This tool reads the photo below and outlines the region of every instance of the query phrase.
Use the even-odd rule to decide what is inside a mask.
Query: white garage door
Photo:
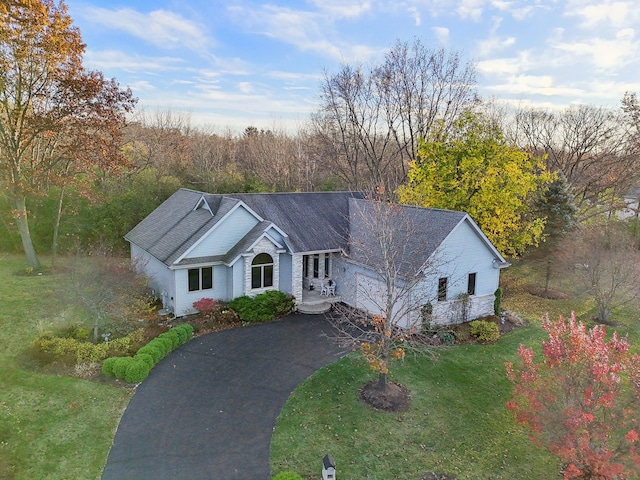
[[[356,307],[366,311],[373,315],[383,315],[385,308],[386,287],[381,281],[359,273],[356,276]]]
[[[386,285],[381,281],[363,274],[358,273],[356,276],[356,307],[366,311],[373,315],[385,315],[386,307]],[[394,321],[397,325],[405,328],[409,327],[408,315],[406,311],[406,299],[402,298],[398,298],[394,303]]]

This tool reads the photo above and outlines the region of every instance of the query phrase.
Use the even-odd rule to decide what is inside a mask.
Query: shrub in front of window
[[[294,304],[294,298],[282,292],[273,290],[260,294],[253,298],[246,296],[239,297],[228,303],[229,308],[235,310],[242,321],[251,322],[260,322],[267,321],[290,312],[293,308]]]
[[[191,304],[193,307],[206,317],[210,317],[213,313],[214,309],[217,305],[217,302],[211,298],[203,298]]]
[[[479,342],[484,343],[492,343],[496,341],[500,338],[499,326],[495,323],[482,320],[475,320],[469,323],[470,328],[470,332]]]

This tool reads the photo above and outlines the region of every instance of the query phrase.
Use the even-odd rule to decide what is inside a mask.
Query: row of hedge
[[[158,362],[172,351],[189,340],[193,335],[193,327],[189,324],[184,324],[174,327],[170,330],[161,334],[139,349],[133,358],[129,356],[111,357],[104,360],[102,367],[103,374],[108,377],[114,377],[132,383],[139,383],[146,379],[150,371]]]

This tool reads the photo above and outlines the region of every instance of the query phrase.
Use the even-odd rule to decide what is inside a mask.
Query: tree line
[[[124,249],[123,235],[180,186],[215,193],[335,190],[364,190],[381,193],[384,199],[468,211],[505,254],[518,255],[554,235],[549,226],[568,212],[578,223],[620,208],[622,195],[639,182],[637,164],[640,129],[640,107],[635,93],[626,93],[618,109],[584,105],[557,110],[501,107],[499,102],[478,97],[475,66],[455,51],[425,46],[420,39],[395,42],[377,65],[343,65],[335,72],[326,72],[319,88],[319,109],[294,132],[283,128],[260,129],[249,125],[242,133],[191,125],[189,116],[169,111],[136,112],[133,93],[98,72],[88,71],[81,65],[84,48],[79,30],[75,28],[63,2],[14,0],[0,10],[0,178],[3,188],[0,198],[0,250],[23,250],[32,269],[40,267],[36,252],[76,251],[97,245],[116,250]],[[553,182],[562,184],[549,196]]]

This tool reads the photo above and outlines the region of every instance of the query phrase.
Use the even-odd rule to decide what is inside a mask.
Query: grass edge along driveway
[[[419,480],[427,470],[454,476],[458,479],[544,479],[560,478],[560,465],[556,457],[531,445],[525,431],[517,425],[504,406],[511,392],[511,387],[504,372],[504,361],[515,361],[518,345],[522,342],[528,344],[539,343],[543,333],[537,325],[508,333],[495,345],[460,345],[441,349],[439,359],[434,362],[428,358],[408,359],[392,371],[393,379],[408,387],[412,394],[412,407],[402,415],[372,411],[357,399],[357,389],[373,375],[356,355],[352,355],[320,370],[298,387],[289,399],[278,419],[271,444],[271,461],[272,475],[284,470],[296,471],[306,479],[317,478],[321,469],[321,458],[330,452],[337,464],[337,476],[342,479],[380,479],[397,478]]]
[[[74,378],[40,373],[25,369],[21,366],[20,359],[24,351],[40,330],[63,320],[64,309],[54,294],[57,275],[28,276],[16,275],[26,265],[19,256],[0,254],[0,296],[2,303],[0,310],[0,378],[0,479],[100,479],[117,426],[131,395],[129,391]]]

